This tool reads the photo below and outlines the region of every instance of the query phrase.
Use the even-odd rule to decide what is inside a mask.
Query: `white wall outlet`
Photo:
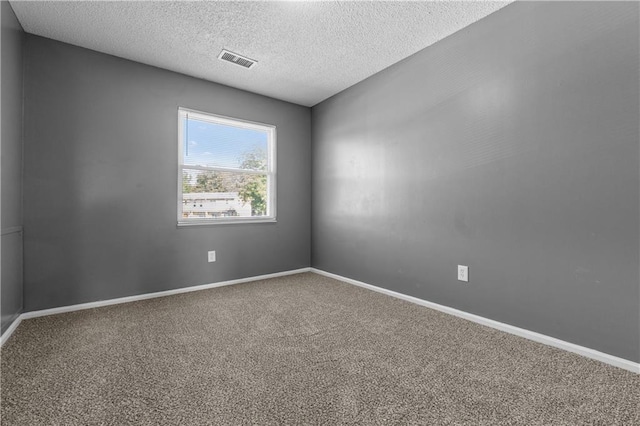
[[[469,280],[468,270],[468,266],[460,265],[458,265],[458,279],[459,281],[468,282]]]
[[[215,262],[216,260],[216,252],[214,251],[208,251],[208,262]]]

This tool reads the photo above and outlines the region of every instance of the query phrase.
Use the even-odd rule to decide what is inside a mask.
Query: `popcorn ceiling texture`
[[[1,351],[1,412],[3,425],[238,425],[242,424],[273,425],[399,424],[426,425],[640,425],[640,376],[627,371],[417,305],[311,273],[297,275],[22,321]]]
[[[25,31],[34,34],[276,98],[307,106],[312,106],[505,6],[510,2],[375,2],[157,2],[137,1],[97,2],[83,1],[61,2],[34,2],[10,1]],[[258,65],[250,70],[217,60],[222,47],[258,61]]]

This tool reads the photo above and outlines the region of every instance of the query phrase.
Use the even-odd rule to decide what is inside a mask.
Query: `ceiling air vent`
[[[223,49],[218,57],[220,59],[246,68],[250,68],[255,65],[257,61],[248,58],[229,51],[224,49]]]

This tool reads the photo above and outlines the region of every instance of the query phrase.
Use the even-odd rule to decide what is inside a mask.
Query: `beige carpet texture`
[[[483,425],[640,425],[640,379],[639,375],[433,310],[315,274],[308,273],[39,318],[24,320],[1,350],[1,425]]]

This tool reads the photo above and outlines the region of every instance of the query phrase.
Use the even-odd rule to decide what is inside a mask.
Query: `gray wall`
[[[22,210],[22,143],[23,77],[22,70],[24,33],[8,1],[1,1],[0,5],[1,25],[1,112],[1,141],[0,145],[1,155],[1,185],[0,220],[2,232],[0,251],[1,255],[0,276],[1,331],[4,332],[22,310],[23,289],[22,284],[22,227],[23,223]]]
[[[310,109],[27,34],[25,57],[25,146],[24,154],[25,307],[27,311],[190,286],[301,268],[310,266]],[[274,224],[244,224],[176,228],[177,182],[177,106],[276,125],[278,158],[278,222]],[[217,250],[217,263],[207,263],[207,250]]]
[[[637,3],[535,3],[515,3],[318,105],[313,107],[312,266],[317,268],[559,338],[634,361],[640,361],[639,263],[639,36]],[[470,283],[457,282],[457,264],[469,265]]]

